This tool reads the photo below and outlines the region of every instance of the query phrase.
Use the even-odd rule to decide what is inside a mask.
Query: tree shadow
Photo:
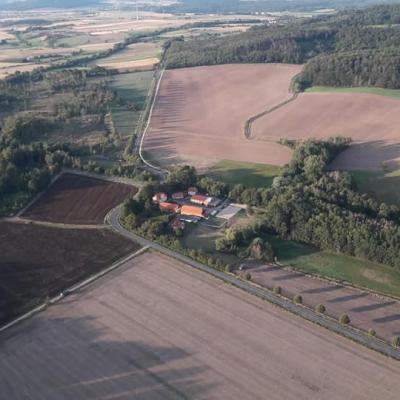
[[[111,329],[99,324],[93,317],[73,318],[48,318],[41,316],[20,326],[17,335],[13,332],[0,337],[0,344],[3,354],[0,363],[0,379],[4,384],[3,398],[25,398],[24,396],[34,399],[113,399],[189,399],[205,395],[216,387],[216,383],[206,381],[203,374],[208,369],[184,349],[171,345],[165,346],[151,343],[145,339],[138,341],[127,341],[122,339],[119,327]],[[11,365],[21,365],[16,372],[12,370]],[[14,379],[17,372],[18,379]]]

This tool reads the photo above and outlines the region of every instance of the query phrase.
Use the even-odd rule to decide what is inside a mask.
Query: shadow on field
[[[126,328],[131,321],[115,321],[117,330],[98,324],[95,318],[88,317],[78,318],[50,318],[40,317],[28,326],[28,330],[21,331],[17,341],[26,351],[24,358],[15,360],[14,342],[3,343],[7,353],[6,358],[0,372],[0,378],[5,384],[2,393],[6,398],[20,398],[27,395],[31,398],[62,399],[71,398],[75,400],[94,399],[142,400],[203,398],[216,384],[206,383],[202,375],[207,369],[183,349],[173,346],[160,346],[146,342],[146,337],[139,341],[130,341],[123,338],[131,335]],[[25,363],[27,368],[21,368],[18,373],[24,385],[20,386],[6,366],[15,363]],[[36,362],[40,354],[47,354],[46,362]]]
[[[335,170],[377,170],[381,169],[383,164],[389,169],[392,170],[400,168],[400,144],[390,143],[382,140],[380,141],[373,141],[362,143],[355,143],[336,157],[330,165],[330,169]]]

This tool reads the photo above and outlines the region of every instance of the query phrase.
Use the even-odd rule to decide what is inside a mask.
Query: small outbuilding
[[[158,192],[160,193],[156,193],[152,198],[153,203],[158,204],[162,202],[166,202],[168,198],[167,194],[163,192]]]
[[[184,192],[177,192],[172,194],[172,199],[175,200],[181,200],[185,198],[185,196]]]
[[[189,187],[188,190],[188,194],[189,196],[193,196],[197,194],[198,192],[198,188],[196,187]]]

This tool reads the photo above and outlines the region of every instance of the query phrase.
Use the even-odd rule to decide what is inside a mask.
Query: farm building
[[[157,193],[152,197],[152,201],[157,204],[163,202],[167,201],[168,197],[165,193],[161,192],[158,193]]]
[[[209,198],[208,196],[200,195],[193,195],[190,200],[193,203],[201,205],[206,205],[207,202]]]
[[[160,202],[159,205],[160,211],[165,212],[171,212],[178,213],[180,209],[180,207],[178,204],[174,203],[164,202]]]
[[[205,203],[206,206],[209,207],[216,207],[220,205],[222,201],[223,200],[213,197],[208,197]]]
[[[198,193],[198,189],[195,187],[189,187],[188,190],[188,194],[191,196],[193,196],[197,194]]]
[[[179,200],[184,199],[185,195],[183,192],[177,192],[172,194],[172,199],[177,200]]]
[[[178,217],[179,221],[191,223],[196,223],[200,221],[201,219],[202,218],[198,217],[187,215],[181,215]]]
[[[200,207],[184,205],[181,209],[181,215],[193,216],[203,218],[204,216],[204,210]]]

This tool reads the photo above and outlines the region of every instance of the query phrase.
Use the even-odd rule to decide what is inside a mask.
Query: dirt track
[[[252,137],[259,141],[275,141],[280,138],[301,139],[312,137],[325,139],[331,136],[349,136],[354,140],[355,146],[341,155],[334,165],[336,168],[351,169],[380,169],[383,162],[387,162],[393,168],[400,166],[400,116],[399,112],[400,100],[393,98],[376,95],[349,93],[305,93],[298,96],[297,100],[253,122]]]
[[[188,268],[176,261],[154,253],[143,255],[130,262],[131,267],[50,308],[43,313],[11,330],[7,336],[0,336],[2,355],[0,362],[0,398],[25,399],[27,393],[34,399],[137,399],[267,399],[303,400],[318,399],[397,400],[400,389],[400,364],[313,325],[201,273]]]
[[[152,157],[162,164],[189,162],[198,167],[206,166],[217,159],[226,159],[282,165],[291,159],[291,150],[276,143],[262,143],[246,140],[243,134],[244,125],[248,118],[290,98],[289,87],[291,79],[301,70],[301,66],[274,64],[243,64],[199,67],[165,71],[151,121],[150,128],[144,140],[144,150],[151,153]]]
[[[45,193],[22,214],[23,218],[34,220],[66,224],[101,224],[108,212],[128,197],[133,195],[138,191],[135,187],[125,184],[97,179],[81,175],[69,174],[63,174],[60,178],[55,181]]]

